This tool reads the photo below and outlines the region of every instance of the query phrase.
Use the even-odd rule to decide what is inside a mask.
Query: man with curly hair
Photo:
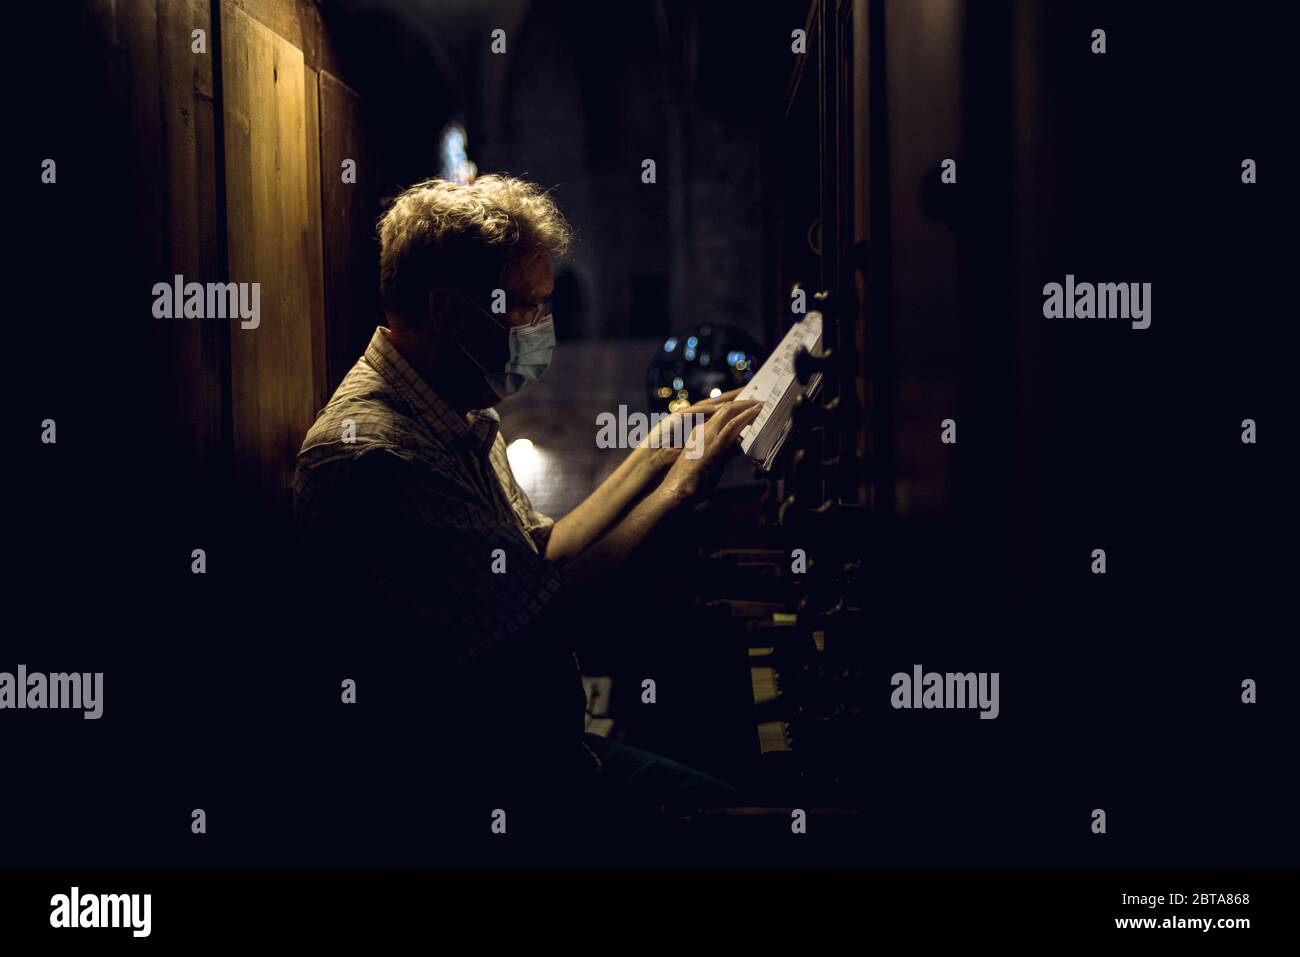
[[[386,320],[305,437],[295,476],[295,510],[310,537],[315,580],[328,604],[329,636],[321,651],[355,685],[355,711],[369,716],[364,742],[349,738],[364,755],[368,795],[383,794],[394,819],[417,813],[428,802],[487,827],[488,812],[502,811],[508,833],[560,833],[559,820],[590,822],[612,805],[683,812],[733,797],[722,784],[678,764],[583,733],[584,699],[572,646],[575,617],[599,609],[616,627],[617,610],[599,608],[603,586],[667,518],[690,508],[712,491],[740,433],[760,407],[723,397],[685,411],[705,417],[688,456],[666,443],[644,442],[585,502],[557,521],[537,512],[511,473],[494,405],[541,377],[555,348],[552,259],[565,254],[572,230],[548,193],[520,179],[489,175],[467,185],[430,179],[400,194],[379,221],[381,292]]]

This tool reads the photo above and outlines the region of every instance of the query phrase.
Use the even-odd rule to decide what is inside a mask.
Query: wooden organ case
[[[822,387],[796,400],[790,433],[770,471],[759,474],[766,484],[756,528],[747,536],[718,532],[718,543],[700,549],[703,611],[743,651],[753,709],[745,729],[749,761],[740,773],[761,805],[854,809],[868,776],[861,745],[869,734],[863,660],[874,630],[886,628],[884,606],[872,585],[889,537],[894,511],[892,383],[887,248],[870,240],[887,229],[882,5],[864,0],[813,0],[805,21],[806,51],[795,57],[784,115],[772,133],[765,156],[767,313],[769,343],[776,343],[803,310],[823,314],[823,353],[800,353],[795,366],[801,386],[820,371]]]

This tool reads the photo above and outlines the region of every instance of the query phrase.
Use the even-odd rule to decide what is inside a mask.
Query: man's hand
[[[565,585],[569,590],[593,588],[617,570],[631,553],[671,514],[681,508],[691,506],[710,493],[717,484],[727,460],[736,451],[739,434],[759,413],[763,404],[756,401],[735,402],[733,394],[708,402],[708,420],[694,429],[689,439],[689,454],[680,454],[681,450],[672,450],[677,457],[663,480],[650,494],[645,496],[604,535],[590,538],[591,545],[575,550],[576,556],[562,566]],[[552,531],[552,543],[562,523],[575,520],[574,514],[587,507],[585,503],[560,521]],[[613,476],[594,495],[614,483]],[[639,449],[643,453],[661,450]],[[619,468],[627,467],[630,457]]]
[[[657,423],[645,440],[641,442],[633,454],[645,458],[653,464],[656,480],[671,468],[680,456],[684,447],[689,444],[686,440],[690,434],[690,424],[696,415],[708,418],[732,402],[743,389],[737,388],[713,398],[705,399],[666,415]]]
[[[694,429],[688,442],[690,449],[701,449],[698,455],[679,455],[659,487],[681,505],[691,506],[709,495],[717,485],[727,461],[738,448],[740,432],[756,418],[763,404],[756,400],[736,401],[719,399],[708,420]]]

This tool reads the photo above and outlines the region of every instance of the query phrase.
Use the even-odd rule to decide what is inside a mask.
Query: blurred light
[[[675,412],[690,405],[689,399],[683,398],[678,398],[669,403],[668,408],[670,412]]]
[[[474,182],[477,174],[477,167],[468,157],[466,132],[459,123],[454,122],[447,125],[443,131],[440,147],[440,174],[442,178],[462,185]]]
[[[760,345],[740,327],[721,325],[701,325],[682,330],[662,340],[653,355],[647,374],[647,398],[649,407],[664,411],[673,403],[695,401],[711,395],[718,395],[743,386],[750,379],[763,354]]]
[[[722,394],[722,389],[716,388],[711,389],[709,393],[709,397],[714,399],[719,398]]]
[[[530,485],[545,469],[545,457],[532,441],[523,437],[507,444],[507,456],[511,469],[520,485]]]

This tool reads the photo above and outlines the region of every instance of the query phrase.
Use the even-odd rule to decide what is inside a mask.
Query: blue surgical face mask
[[[527,385],[539,380],[549,365],[555,346],[554,321],[548,314],[543,320],[533,325],[509,327],[509,354],[502,369],[489,370],[461,345],[461,349],[470,360],[484,372],[486,383],[499,398],[505,398],[517,394]],[[484,314],[496,320],[479,307]]]

